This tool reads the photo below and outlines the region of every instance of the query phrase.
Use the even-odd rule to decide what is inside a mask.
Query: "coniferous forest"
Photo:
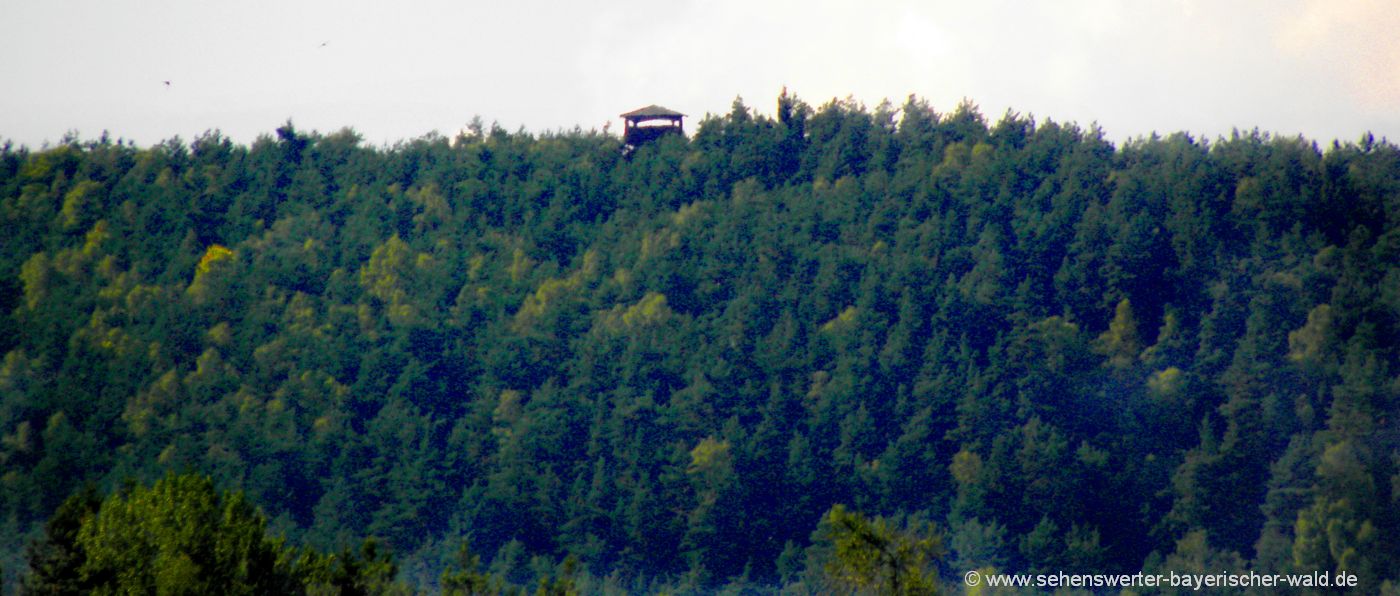
[[[699,122],[690,138],[673,134],[626,152],[617,136],[579,130],[538,134],[475,124],[454,138],[434,135],[374,148],[349,129],[326,134],[284,126],[244,147],[214,132],[143,148],[104,136],[0,151],[0,570],[9,589],[230,592],[569,592],[726,590],[961,592],[963,572],[1350,571],[1365,593],[1396,590],[1400,566],[1400,148],[1372,137],[1329,145],[1249,131],[1211,141],[1178,134],[1111,143],[1100,130],[1008,113],[993,122],[968,103],[940,113],[920,99],[868,108],[849,99],[814,107],[784,93],[772,115],[743,105]]]

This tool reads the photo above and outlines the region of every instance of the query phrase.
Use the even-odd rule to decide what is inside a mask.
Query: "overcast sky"
[[[291,119],[299,129],[329,132],[351,126],[374,145],[459,130],[475,115],[514,130],[600,129],[622,112],[655,103],[698,117],[727,112],[735,97],[770,115],[783,85],[813,106],[849,96],[871,107],[888,97],[897,105],[914,93],[946,112],[968,97],[994,122],[1009,108],[1042,120],[1100,125],[1112,140],[1184,130],[1211,140],[1236,128],[1351,142],[1365,132],[1400,141],[1400,4],[1393,0],[930,0],[898,2],[722,0],[524,1],[0,0],[0,137],[34,148],[71,130],[91,139],[105,130],[144,146],[178,135],[188,141],[210,128],[247,143]]]

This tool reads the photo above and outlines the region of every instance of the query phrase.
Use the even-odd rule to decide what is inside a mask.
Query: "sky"
[[[1183,131],[1211,141],[1236,129],[1310,138],[1322,144],[1357,140],[1365,133],[1400,141],[1400,2],[1393,0],[929,0],[916,1],[746,0],[401,1],[317,0],[0,0],[0,139],[36,148],[74,132],[86,140],[105,132],[147,146],[178,136],[187,142],[212,129],[245,144],[291,120],[298,129],[330,133],[349,126],[371,144],[389,145],[433,132],[453,136],[475,117],[514,130],[620,129],[618,114],[653,103],[691,115],[689,127],[707,114],[726,114],[736,98],[770,116],[784,87],[814,107],[848,97],[873,109],[885,98],[900,106],[911,93],[949,113],[967,98],[993,123],[1010,110],[1044,120],[1100,127],[1111,141]]]

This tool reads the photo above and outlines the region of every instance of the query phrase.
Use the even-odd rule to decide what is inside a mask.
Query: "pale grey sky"
[[[75,129],[85,139],[106,131],[144,146],[178,135],[188,141],[209,128],[246,143],[290,119],[301,129],[328,132],[351,126],[373,144],[416,138],[434,130],[451,136],[475,115],[513,130],[598,129],[622,112],[656,102],[698,118],[727,111],[735,97],[769,115],[783,85],[814,106],[847,95],[872,107],[887,97],[898,105],[912,92],[946,112],[968,97],[994,122],[1009,108],[1038,118],[1100,125],[1112,140],[1181,130],[1211,139],[1237,128],[1307,136],[1327,145],[1333,139],[1354,140],[1366,131],[1400,141],[1400,2],[1393,0],[929,0],[907,2],[804,0],[552,1],[164,0],[0,0],[0,137],[35,148]]]

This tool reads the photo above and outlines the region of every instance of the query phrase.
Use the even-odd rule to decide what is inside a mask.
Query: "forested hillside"
[[[968,103],[944,114],[913,97],[901,107],[834,101],[815,108],[784,94],[773,117],[743,106],[625,155],[617,138],[595,132],[517,133],[477,125],[456,138],[429,136],[388,147],[366,146],[354,132],[306,133],[289,124],[245,147],[213,133],[142,149],[106,138],[0,151],[0,540],[7,581],[25,574],[25,548],[69,495],[193,471],[245,496],[289,542],[332,552],[374,537],[393,554],[403,582],[434,587],[464,541],[497,576],[523,587],[552,574],[570,554],[593,582],[631,590],[735,584],[812,589],[829,549],[817,526],[835,504],[905,528],[936,527],[943,581],[957,584],[964,571],[1347,570],[1371,593],[1400,575],[1400,148],[1371,138],[1321,149],[1308,140],[1247,132],[1210,142],[1179,134],[1110,144],[1100,131],[1010,114],[991,124]]]

